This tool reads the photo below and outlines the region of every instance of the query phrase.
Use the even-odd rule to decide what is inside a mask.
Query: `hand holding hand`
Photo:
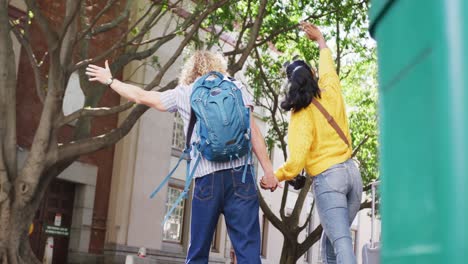
[[[260,184],[262,189],[270,189],[271,192],[275,191],[278,188],[276,187],[280,187],[277,178],[272,174],[270,175],[266,175],[261,178]]]

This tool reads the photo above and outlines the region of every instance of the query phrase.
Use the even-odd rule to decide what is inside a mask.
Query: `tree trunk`
[[[285,238],[283,245],[282,252],[280,260],[280,264],[295,264],[296,262],[297,247],[297,243],[296,243],[289,241]]]
[[[29,226],[35,214],[35,207],[30,205],[27,207],[19,208],[15,208],[10,197],[0,204],[0,264],[30,264],[41,263],[34,254],[30,246],[28,235]]]

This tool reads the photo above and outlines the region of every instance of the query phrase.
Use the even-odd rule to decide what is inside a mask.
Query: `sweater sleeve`
[[[341,87],[340,84],[340,80],[335,68],[334,62],[330,48],[325,48],[320,50],[319,65],[319,86],[322,88],[331,88],[340,91]]]
[[[289,180],[297,176],[305,166],[308,152],[312,143],[312,127],[311,112],[306,109],[303,109],[296,113],[292,113],[288,131],[288,149],[289,155],[287,160],[275,173],[275,175],[279,181]]]

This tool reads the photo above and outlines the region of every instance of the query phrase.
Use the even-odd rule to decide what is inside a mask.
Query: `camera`
[[[302,175],[298,175],[293,179],[286,182],[290,185],[296,190],[302,189],[304,187],[306,179],[306,176]]]

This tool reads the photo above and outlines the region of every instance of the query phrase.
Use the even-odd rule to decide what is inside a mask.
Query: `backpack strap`
[[[189,121],[189,125],[187,133],[185,148],[176,165],[164,179],[156,189],[150,194],[150,198],[154,198],[159,191],[165,186],[176,170],[183,159],[187,160],[186,179],[184,189],[165,216],[164,221],[163,219],[162,225],[164,225],[169,218],[172,213],[181,201],[183,199],[185,199],[189,191],[190,186],[192,182],[193,177],[197,167],[201,159],[201,154],[199,153],[196,161],[191,172],[190,169],[191,158],[190,154],[192,149],[191,146],[191,139],[196,121],[197,120],[194,111],[191,111],[191,116]]]
[[[169,180],[178,167],[180,163],[183,159],[187,160],[187,165],[189,168],[191,156],[190,155],[191,149],[190,142],[191,136],[193,132],[194,126],[196,122],[196,117],[193,111],[191,111],[191,115],[188,128],[186,142],[185,149],[179,159],[176,165],[164,179],[160,184],[150,195],[151,199],[155,197],[156,195],[161,189]],[[187,171],[187,176],[189,176],[189,174]]]
[[[190,149],[191,139],[193,132],[195,124],[197,120],[196,116],[192,108],[191,110],[191,114],[189,122],[189,124],[186,137],[186,141],[185,148],[186,150]]]
[[[194,174],[199,163],[201,159],[201,157],[200,153],[199,153],[193,168],[191,172],[190,171],[190,160],[187,161],[187,177],[185,183],[184,189],[181,193],[177,199],[172,205],[168,212],[166,214],[162,223],[163,226],[169,218],[172,213],[176,208],[182,200],[186,198],[189,192],[190,187],[193,179]]]
[[[349,142],[348,140],[344,133],[335,120],[323,106],[319,101],[314,98],[313,98],[312,102],[323,115],[324,115],[328,122],[334,129],[340,137],[346,144],[349,148],[350,146]]]

